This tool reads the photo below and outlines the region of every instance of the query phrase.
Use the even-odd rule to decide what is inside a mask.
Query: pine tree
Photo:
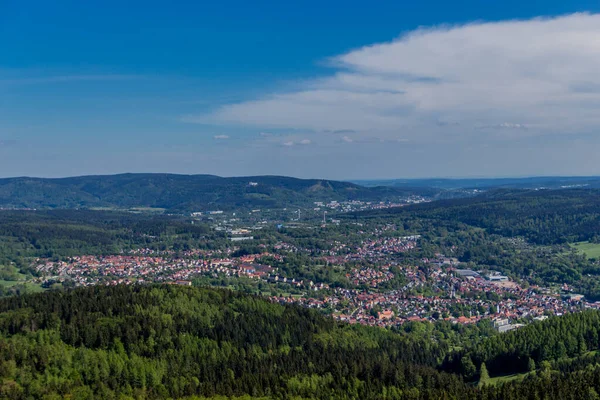
[[[531,372],[536,370],[536,365],[535,361],[531,358],[528,359],[528,363],[527,370]]]
[[[479,381],[478,386],[481,387],[488,383],[489,383],[490,377],[486,366],[483,362],[480,367],[479,376]]]
[[[472,361],[470,356],[466,355],[462,357],[461,362],[462,371],[464,376],[468,379],[472,378],[475,374],[476,372],[476,368]]]
[[[582,337],[580,337],[578,343],[578,351],[579,355],[584,355],[588,351],[586,343],[584,338]]]

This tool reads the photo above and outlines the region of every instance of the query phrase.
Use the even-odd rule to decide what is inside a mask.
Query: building
[[[381,320],[391,320],[394,316],[394,312],[390,310],[385,310],[381,312],[378,312],[378,319]]]
[[[509,319],[507,318],[498,318],[493,321],[494,322],[494,326],[499,333],[502,333],[517,329],[525,325],[521,324],[510,324]]]
[[[255,238],[252,236],[246,236],[244,237],[234,237],[230,238],[230,240],[235,242],[240,241],[252,240]]]
[[[467,278],[467,279],[470,278],[472,279],[481,277],[480,274],[474,271],[466,269],[457,269],[456,272],[460,277]]]
[[[488,275],[488,280],[494,282],[504,282],[509,281],[509,278],[507,276],[499,275],[490,275],[489,277]]]
[[[564,299],[568,301],[574,301],[572,302],[578,301],[582,301],[584,297],[583,295],[579,294],[574,294],[570,293],[572,294],[566,294],[562,296],[563,298]]]

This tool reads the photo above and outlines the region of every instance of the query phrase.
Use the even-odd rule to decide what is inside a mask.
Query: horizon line
[[[431,176],[406,178],[408,177],[384,178],[341,178],[343,179],[313,177],[305,178],[290,175],[270,174],[246,175],[233,175],[227,176],[208,173],[185,173],[163,172],[122,172],[118,173],[70,175],[64,176],[52,176],[50,177],[25,175],[0,177],[0,180],[19,179],[32,179],[57,180],[75,178],[100,177],[111,177],[129,175],[161,175],[184,176],[192,177],[197,176],[208,176],[218,178],[242,178],[265,177],[279,177],[303,180],[321,180],[347,182],[373,182],[380,181],[384,182],[397,181],[447,180],[481,180],[485,179],[490,180],[521,179],[542,179],[546,178],[591,179],[596,178],[600,179],[600,175],[527,175],[473,176]]]

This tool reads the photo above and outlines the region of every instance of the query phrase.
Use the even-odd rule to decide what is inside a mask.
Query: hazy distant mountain
[[[600,177],[528,177],[524,178],[468,178],[462,179],[440,178],[412,179],[367,180],[359,180],[351,181],[357,184],[368,187],[382,186],[415,188],[422,187],[442,189],[446,190],[471,189],[507,188],[524,189],[533,189],[546,188],[550,189],[571,188],[581,187],[586,188],[600,188]]]
[[[175,211],[198,211],[214,209],[252,208],[259,207],[282,207],[312,203],[313,201],[346,200],[360,200],[369,201],[396,200],[401,196],[416,194],[434,196],[439,190],[425,188],[365,187],[353,183],[313,179],[300,179],[276,176],[261,176],[226,178],[210,175],[138,174],[122,174],[105,176],[88,176],[54,179],[24,177],[0,179],[0,207],[9,208],[76,208],[109,207],[121,208],[142,207],[164,208]]]

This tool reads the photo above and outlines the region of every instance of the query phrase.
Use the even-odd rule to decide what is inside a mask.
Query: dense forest
[[[465,350],[454,353],[446,360],[445,368],[456,372],[460,371],[464,372],[464,366],[472,363],[479,366],[484,362],[489,373],[493,375],[502,375],[532,371],[537,366],[557,360],[571,359],[587,355],[589,350],[595,350],[600,349],[600,313],[593,310],[565,315],[560,318],[553,318],[547,321],[533,323],[518,330],[491,337],[475,345],[470,346]]]
[[[382,330],[339,325],[308,309],[272,304],[262,299],[222,290],[175,287],[100,287],[9,298],[0,301],[0,372],[3,382],[0,392],[4,399],[87,393],[106,398],[121,394],[145,398],[181,397],[195,394],[209,396],[217,394],[285,397],[291,395],[324,398],[344,395],[353,398],[377,398],[385,391],[401,393],[403,388],[415,387],[415,382],[426,381],[438,390],[448,385],[463,387],[461,380],[452,375],[438,373],[434,367],[445,351],[444,346],[422,339],[399,335]]]
[[[226,290],[166,286],[138,286],[94,287],[0,299],[0,397],[9,399],[48,398],[108,399],[115,398],[214,398],[219,395],[282,399],[594,399],[600,387],[595,356],[583,357],[589,350],[598,349],[598,312],[592,312],[551,319],[514,333],[477,340],[472,347],[464,336],[463,350],[452,350],[442,332],[453,328],[443,325],[434,328],[435,332],[419,329],[391,330],[339,324],[309,309],[273,304],[264,299]],[[528,374],[523,380],[491,385],[489,374],[521,372],[524,357]],[[567,340],[564,351],[560,346],[559,335]]]
[[[223,242],[221,235],[204,224],[196,222],[192,224],[190,219],[177,216],[137,214],[121,212],[78,210],[24,211],[5,211],[0,212],[0,260],[21,260],[25,257],[64,257],[85,254],[117,254],[126,249],[140,247],[152,247],[157,249],[214,246]]]
[[[439,221],[458,222],[485,229],[490,233],[494,233],[509,237],[520,236],[535,244],[552,244],[591,240],[596,241],[600,239],[600,191],[595,189],[567,189],[563,190],[494,190],[478,196],[469,198],[435,201],[407,207],[363,212],[355,215],[364,218],[391,218],[399,216],[408,216]]]

